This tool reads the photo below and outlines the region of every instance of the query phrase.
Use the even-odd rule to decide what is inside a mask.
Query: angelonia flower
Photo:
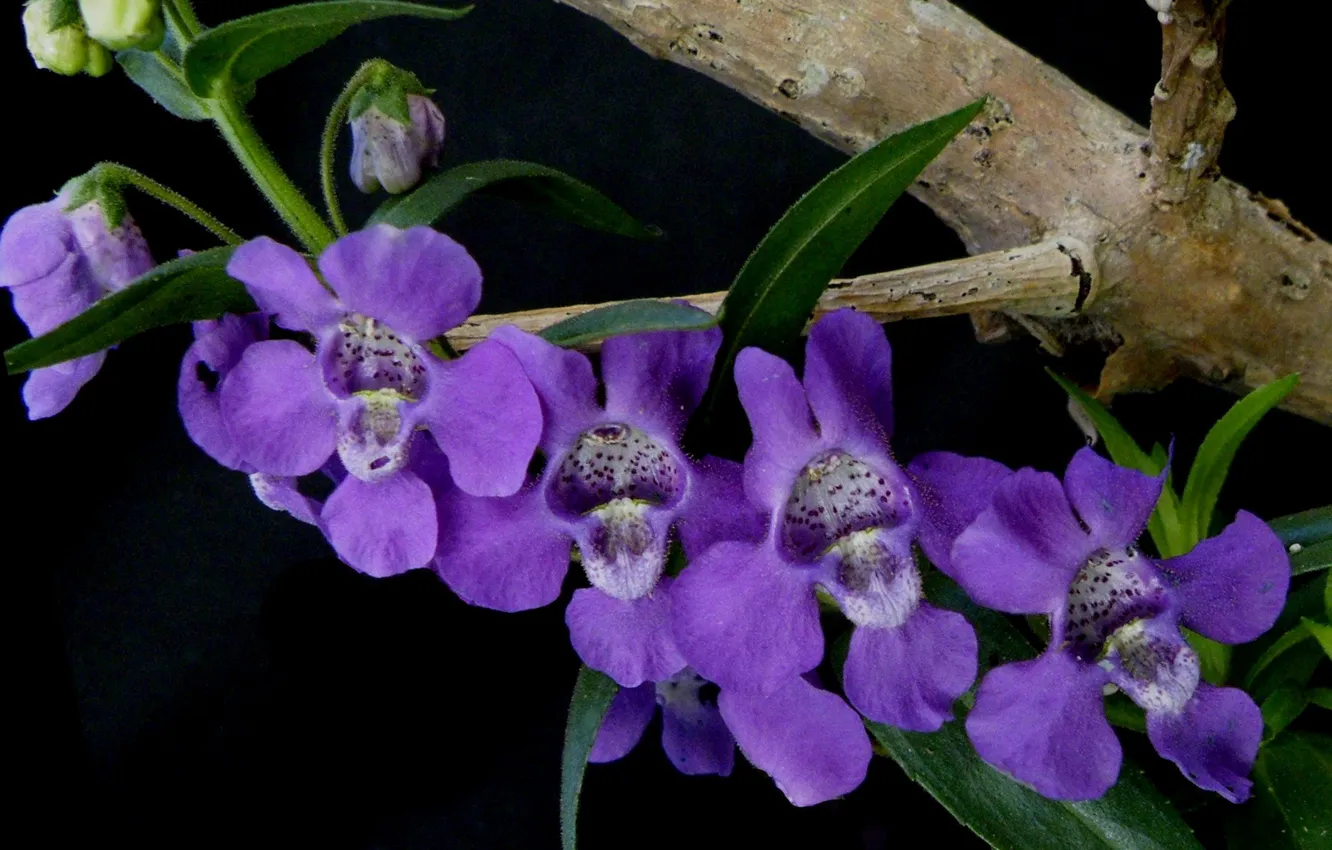
[[[0,286],[11,291],[15,311],[33,336],[43,335],[85,311],[104,296],[117,291],[153,268],[154,263],[143,235],[127,212],[115,226],[108,226],[106,206],[96,198],[66,210],[73,193],[69,189],[53,200],[21,209],[8,220],[0,234]],[[51,417],[66,408],[80,389],[98,373],[105,358],[105,351],[32,371],[24,385],[23,396],[30,420]]]
[[[22,17],[28,51],[38,67],[68,76],[83,72],[95,78],[110,72],[115,64],[112,54],[105,46],[89,38],[85,26],[74,5],[63,0],[29,0]]]
[[[385,64],[354,94],[348,113],[353,139],[350,173],[354,184],[363,192],[372,193],[381,188],[392,194],[405,192],[420,182],[423,168],[437,166],[445,135],[444,115],[414,74]]]
[[[734,764],[735,742],[722,717],[717,705],[719,689],[699,676],[690,667],[686,667],[662,682],[646,682],[634,688],[621,688],[614,698],[600,727],[588,760],[593,763],[611,762],[624,757],[637,745],[658,707],[662,714],[662,746],[669,760],[682,774],[729,776]]]
[[[607,339],[600,355],[606,402],[598,405],[597,381],[588,358],[506,325],[491,333],[491,342],[506,347],[520,360],[540,399],[544,424],[539,447],[545,458],[544,470],[520,492],[508,498],[476,499],[454,490],[439,498],[439,551],[434,567],[445,582],[466,602],[506,612],[547,606],[559,596],[575,542],[590,587],[575,591],[565,614],[572,644],[587,666],[605,673],[626,689],[669,680],[687,666],[668,628],[673,582],[665,573],[672,526],[690,558],[713,540],[760,534],[759,516],[742,503],[739,464],[715,458],[692,460],[678,447],[687,419],[702,397],[721,338],[720,330],[646,332]]]
[[[78,0],[78,7],[85,24],[88,36],[114,51],[129,49],[152,51],[160,46],[165,36],[165,24],[161,7],[161,0]]]
[[[1181,632],[1181,625],[1224,644],[1250,642],[1271,627],[1285,603],[1290,567],[1282,543],[1260,519],[1243,511],[1219,534],[1180,556],[1159,561],[1145,554],[1136,544],[1159,498],[1164,479],[1119,467],[1085,447],[1074,455],[1062,479],[1028,468],[1010,472],[995,462],[942,453],[921,456],[911,467],[941,509],[925,521],[936,526],[920,539],[927,554],[980,604],[1007,613],[1048,615],[1051,638],[1046,652],[1037,659],[996,667],[983,678],[965,727],[981,758],[1050,798],[1078,800],[1100,797],[1115,783],[1123,754],[1104,712],[1103,693],[1117,688],[1146,711],[1148,740],[1195,784],[1237,803],[1247,799],[1251,785],[1247,777],[1257,753],[1264,723],[1257,705],[1240,689],[1213,686],[1200,679],[1200,660]]]
[[[791,800],[802,806],[850,791],[863,779],[871,748],[860,720],[840,699],[800,678],[821,663],[824,647],[816,591],[822,588],[855,626],[842,675],[849,703],[872,720],[915,731],[935,730],[951,717],[951,703],[973,683],[978,665],[975,632],[961,615],[925,603],[912,548],[921,513],[914,483],[894,461],[887,444],[892,421],[891,352],[882,330],[870,317],[847,310],[831,314],[816,322],[808,338],[803,386],[788,363],[754,347],[738,355],[734,377],[755,438],[744,462],[744,492],[764,513],[768,532],[761,542],[733,541],[714,544],[679,575],[673,594],[672,626],[683,655],[699,674],[720,685],[723,712],[742,749],[758,765],[752,741],[784,739],[786,716],[833,715],[845,731],[821,757],[791,764],[792,773],[776,777]]]
[[[449,486],[474,495],[503,496],[519,489],[541,430],[541,408],[517,358],[503,345],[485,341],[459,359],[446,361],[432,353],[427,343],[467,318],[480,299],[481,273],[473,259],[452,239],[423,226],[404,230],[382,225],[346,236],[329,246],[318,259],[319,278],[300,254],[264,237],[237,248],[227,272],[244,283],[258,306],[283,328],[312,335],[314,351],[294,339],[262,339],[258,332],[247,345],[228,340],[226,357],[213,357],[201,335],[182,367],[181,413],[200,445],[231,467],[280,479],[295,478],[325,469],[336,454],[341,479],[319,511],[317,522],[342,560],[368,575],[385,576],[428,565],[436,551],[437,523],[432,478],[421,474],[417,460],[439,450],[447,457]],[[200,392],[190,379],[206,385],[212,379],[197,372],[200,362],[219,377],[213,392]],[[247,330],[216,329],[243,338]],[[233,364],[226,366],[236,347],[243,349]]]

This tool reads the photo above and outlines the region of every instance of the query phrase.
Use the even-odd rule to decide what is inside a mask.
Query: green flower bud
[[[27,46],[36,66],[69,76],[84,72],[95,77],[103,76],[114,67],[113,57],[104,46],[88,38],[84,25],[74,0],[31,0],[24,9],[23,18]]]
[[[444,117],[438,106],[428,97],[429,92],[414,74],[383,63],[352,97],[348,115],[353,137],[351,177],[361,191],[369,193],[382,188],[393,194],[405,192],[419,183],[424,168],[437,166],[445,134]]]
[[[155,50],[162,42],[165,36],[165,25],[160,0],[77,0],[89,36],[112,50],[137,49],[147,51]]]

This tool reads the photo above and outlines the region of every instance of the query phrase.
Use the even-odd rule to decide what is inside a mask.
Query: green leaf
[[[595,741],[598,729],[618,689],[616,683],[604,674],[582,666],[574,687],[566,729],[562,763],[560,801],[561,823],[561,840],[563,850],[573,850],[576,846],[576,823],[579,800],[587,759]]]
[[[227,275],[225,269],[234,248],[223,247],[201,252],[160,265],[122,290],[103,299],[81,314],[43,336],[19,344],[4,353],[8,370],[12,374],[52,365],[103,350],[149,329],[196,320],[216,318],[224,313],[242,313],[256,310],[255,305],[243,285]]]
[[[1272,740],[1292,723],[1304,710],[1308,703],[1308,698],[1303,688],[1288,683],[1278,688],[1263,701],[1261,708],[1265,729],[1263,741],[1267,742]]]
[[[647,239],[659,237],[661,230],[643,224],[594,188],[558,170],[534,163],[512,160],[491,160],[465,164],[437,174],[410,193],[389,199],[372,214],[367,224],[387,223],[402,228],[418,225],[432,225],[467,198],[478,193],[514,201],[586,228],[634,238]]]
[[[1231,850],[1248,850],[1259,847],[1269,850],[1325,850],[1332,845],[1332,762],[1332,738],[1314,733],[1287,731],[1260,749],[1252,774],[1254,785],[1252,799],[1246,806],[1235,808],[1229,823],[1228,843]]]
[[[1219,686],[1225,684],[1228,678],[1233,652],[1232,647],[1204,636],[1186,628],[1182,628],[1182,632],[1199,657],[1202,676],[1208,683]]]
[[[1307,691],[1306,695],[1310,703],[1327,710],[1332,710],[1332,688],[1312,688]]]
[[[1020,850],[1082,850],[1086,848],[1145,848],[1195,850],[1200,847],[1191,831],[1171,805],[1126,758],[1118,783],[1100,800],[1073,804],[1047,799],[988,766],[976,754],[959,721],[946,724],[939,732],[928,734],[906,732],[875,723],[866,724],[874,738],[895,761],[959,820],[996,848]]]
[[[284,7],[233,20],[202,32],[186,51],[184,66],[186,81],[196,95],[206,98],[213,96],[218,85],[227,83],[244,88],[330,41],[352,25],[376,19],[398,16],[451,20],[464,16],[472,7],[443,8],[393,0],[329,0]]]
[[[541,331],[539,336],[551,343],[566,347],[574,347],[599,342],[613,336],[650,331],[667,330],[698,330],[715,326],[717,321],[715,317],[700,309],[686,305],[652,300],[636,300],[613,304],[591,310],[564,320]]]
[[[1088,414],[1100,435],[1111,458],[1116,464],[1152,475],[1158,475],[1164,467],[1164,454],[1147,455],[1113,415],[1099,402],[1070,381],[1047,367],[1046,371]],[[1163,558],[1183,554],[1193,547],[1199,541],[1187,539],[1181,516],[1180,501],[1169,478],[1148,524],[1148,530],[1159,553]]]
[[[1307,573],[1332,569],[1332,540],[1326,540],[1315,544],[1293,544],[1299,547],[1297,551],[1290,553],[1290,558],[1293,576]]]
[[[1251,689],[1258,676],[1278,658],[1290,649],[1312,636],[1301,622],[1283,634],[1256,659],[1249,669],[1243,681],[1244,689]]]
[[[1329,659],[1332,659],[1332,626],[1318,622],[1308,618],[1303,618],[1302,623],[1305,629],[1312,635],[1322,648]]]
[[[1280,403],[1298,383],[1299,374],[1293,374],[1256,389],[1240,400],[1211,428],[1194,459],[1181,501],[1183,524],[1195,542],[1209,535],[1215,505],[1235,454],[1243,441],[1264,415]]]
[[[1332,568],[1332,506],[1326,506],[1278,518],[1268,524],[1290,551],[1292,574],[1297,575]]]
[[[136,50],[125,50],[117,53],[116,58],[128,77],[169,113],[182,119],[194,121],[208,120],[209,116],[206,106],[189,88],[182,77],[167,67],[156,55]]]
[[[918,175],[983,108],[983,99],[956,111],[908,129],[886,139],[834,170],[787,210],[746,261],[726,295],[719,316],[724,335],[723,345],[716,359],[712,379],[695,421],[708,421],[722,393],[733,398],[733,364],[740,350],[751,345],[778,351],[799,336],[825,288],[898,197]]]

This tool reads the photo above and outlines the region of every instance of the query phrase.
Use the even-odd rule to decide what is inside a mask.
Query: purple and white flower
[[[1278,538],[1260,519],[1242,510],[1224,531],[1181,556],[1156,561],[1135,545],[1159,498],[1164,479],[1117,466],[1086,447],[1075,454],[1061,482],[1054,475],[1026,468],[1008,474],[998,463],[943,453],[921,456],[911,467],[937,501],[920,540],[928,555],[981,605],[1014,614],[1044,614],[1050,618],[1051,644],[1039,659],[996,667],[983,680],[965,726],[981,758],[1051,798],[1075,800],[1098,798],[1116,782],[1123,751],[1103,712],[1103,690],[1117,687],[1146,711],[1148,737],[1159,753],[1177,764],[1194,783],[1237,803],[1249,797],[1248,777],[1264,726],[1259,709],[1242,690],[1213,686],[1200,679],[1200,660],[1181,633],[1180,625],[1224,643],[1247,643],[1271,627],[1284,604],[1290,576],[1288,559]]]
[[[437,167],[445,136],[445,119],[439,107],[427,95],[412,93],[405,96],[409,119],[406,125],[375,105],[370,105],[350,121],[353,141],[350,171],[353,182],[363,192],[372,193],[381,188],[392,194],[402,193],[414,187],[421,180],[423,169]]]
[[[625,756],[637,745],[658,707],[662,709],[662,746],[671,763],[683,774],[729,776],[734,763],[735,741],[727,727],[718,707],[719,688],[696,674],[692,669],[686,667],[662,682],[646,682],[634,688],[621,688],[614,698],[600,727],[588,760],[594,763],[615,761]]]
[[[544,424],[540,445],[547,463],[541,476],[521,492],[508,498],[475,499],[454,491],[439,498],[440,543],[436,569],[453,590],[470,603],[508,612],[546,606],[558,597],[569,566],[571,545],[576,542],[590,587],[575,592],[565,615],[573,646],[588,666],[604,672],[625,688],[666,681],[686,667],[668,628],[672,581],[664,575],[671,527],[675,528],[687,556],[694,556],[714,540],[760,534],[758,517],[740,498],[740,464],[714,458],[692,461],[677,445],[689,415],[701,400],[721,338],[720,331],[652,332],[611,338],[602,347],[601,364],[605,390],[605,407],[597,403],[597,381],[588,358],[511,327],[502,327],[490,339],[516,354],[541,399]]]
[[[432,488],[412,467],[413,454],[438,446],[447,457],[453,483],[473,495],[507,495],[520,488],[541,428],[540,405],[517,359],[501,344],[484,341],[458,360],[444,361],[430,352],[426,343],[465,320],[480,299],[481,273],[473,259],[455,241],[424,226],[402,231],[382,225],[342,238],[326,249],[317,262],[327,289],[300,254],[269,239],[260,238],[238,248],[227,271],[245,284],[259,307],[284,328],[313,334],[315,352],[291,339],[261,340],[247,346],[218,388],[215,401],[228,439],[231,464],[277,478],[293,478],[321,470],[335,454],[347,473],[320,509],[319,522],[339,556],[353,567],[376,577],[428,565],[435,552],[438,526]],[[208,414],[182,410],[187,423]]]
[[[43,335],[77,316],[108,294],[118,291],[155,266],[142,232],[127,214],[118,227],[108,229],[100,202],[91,201],[66,212],[63,196],[45,203],[29,206],[13,214],[0,234],[0,286],[11,290],[15,311],[33,336]],[[105,351],[31,371],[22,392],[30,420],[54,416],[70,404],[80,389],[97,374],[105,360]]]

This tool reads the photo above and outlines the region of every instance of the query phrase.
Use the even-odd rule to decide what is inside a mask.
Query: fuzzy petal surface
[[[220,405],[220,391],[222,382],[239,361],[248,346],[269,336],[267,315],[256,313],[246,316],[224,315],[220,321],[195,323],[196,339],[183,357],[177,385],[178,408],[187,432],[193,441],[211,457],[225,467],[248,473],[254,471],[244,461],[223,418]]]
[[[62,201],[54,200],[25,207],[12,214],[0,232],[0,287],[8,288],[20,286],[48,278],[76,249],[72,231],[61,211]]]
[[[493,331],[489,338],[509,349],[519,360],[540,401],[543,419],[542,448],[548,451],[567,449],[584,429],[605,416],[597,404],[597,384],[590,361],[581,353],[562,348],[512,326],[503,326]]]
[[[632,601],[616,599],[595,588],[586,588],[575,591],[567,609],[565,618],[573,648],[587,665],[611,677],[623,688],[634,688],[644,683],[668,679],[686,666],[671,634],[669,582],[663,579],[652,593]]]
[[[434,498],[428,486],[412,472],[406,470],[372,484],[349,475],[338,485],[325,504],[321,516],[330,541],[339,556],[352,567],[373,577],[386,577],[428,565],[435,553],[438,528]]]
[[[691,482],[686,501],[681,505],[675,527],[686,556],[692,559],[700,555],[714,543],[730,540],[757,543],[763,539],[767,517],[761,510],[746,500],[743,484],[743,468],[741,464],[722,458],[708,456],[691,464]]]
[[[1007,466],[987,458],[963,456],[949,452],[930,452],[917,457],[908,465],[908,472],[917,482],[920,495],[921,519],[917,540],[930,561],[947,575],[955,578],[950,552],[957,538],[988,506],[1000,482],[1013,472]]]
[[[48,332],[84,312],[105,293],[93,279],[85,261],[79,254],[69,254],[47,277],[10,289],[13,309],[33,336],[39,336]]]
[[[53,416],[64,410],[73,400],[81,388],[95,377],[104,363],[106,352],[100,352],[53,366],[36,369],[29,373],[21,392],[29,420],[37,420]]]
[[[249,478],[256,497],[260,502],[270,509],[287,513],[302,522],[313,525],[320,525],[321,504],[299,492],[296,478],[266,475],[262,473],[252,473]]]
[[[1155,477],[1117,465],[1102,457],[1090,448],[1082,448],[1074,455],[1065,472],[1064,486],[1070,502],[1079,516],[1091,530],[1091,535],[1098,546],[1110,549],[1132,544],[1141,534],[1159,499],[1166,474]]]
[[[336,409],[324,386],[320,370],[313,355],[298,343],[288,340],[258,342],[246,349],[240,361],[221,386],[220,409],[240,458],[260,472],[286,476],[298,476],[317,471],[336,448]]]
[[[305,330],[316,333],[336,322],[345,311],[334,296],[321,284],[304,258],[294,250],[267,237],[260,237],[237,248],[228,264],[227,273],[244,284],[262,312],[273,314],[278,325],[291,330]]]
[[[1184,775],[1201,788],[1219,793],[1232,803],[1242,803],[1248,799],[1252,784],[1248,777],[1256,758],[1263,731],[1261,710],[1246,693],[1236,688],[1217,688],[1202,682],[1183,710],[1172,715],[1150,712],[1147,716],[1148,737],[1158,752],[1179,766]]]
[[[893,427],[893,399],[891,379],[891,349],[882,327],[869,316],[850,309],[842,309],[822,317],[811,329],[806,348],[804,383],[810,406],[825,438],[835,442],[861,445],[886,444]]]
[[[708,384],[714,359],[722,339],[721,329],[715,327],[704,330],[648,332],[612,337],[602,345],[601,368],[606,391],[606,412],[611,418],[635,423],[644,428],[679,439],[689,418],[700,402]]]
[[[618,760],[631,752],[638,743],[651,720],[656,707],[655,685],[648,683],[634,688],[620,688],[613,699],[602,722],[588,757],[589,763],[603,763]]]
[[[662,746],[669,760],[682,773],[689,775],[712,775],[729,776],[733,768],[736,744],[716,704],[698,703],[691,707],[676,706],[668,702],[663,707]]]
[[[745,489],[751,501],[768,511],[777,510],[785,503],[795,478],[819,450],[819,437],[803,388],[789,363],[758,348],[746,348],[736,357],[735,376],[741,402],[747,414],[754,438],[745,459],[744,470]]]

